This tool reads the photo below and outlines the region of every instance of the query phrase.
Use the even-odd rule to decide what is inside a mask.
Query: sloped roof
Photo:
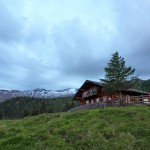
[[[122,90],[123,92],[134,93],[140,94],[143,95],[148,95],[150,93],[147,92],[135,89],[130,89],[126,90]]]
[[[102,87],[102,84],[99,82],[88,80],[86,80],[78,90],[74,96],[73,99],[75,99],[75,98],[79,92],[81,92],[83,87],[87,84],[89,83],[97,86]]]
[[[91,83],[95,85],[103,87],[101,86],[103,85],[99,82],[88,80],[86,80],[85,83]]]

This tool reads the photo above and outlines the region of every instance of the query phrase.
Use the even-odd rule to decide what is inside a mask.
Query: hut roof
[[[83,83],[93,83],[91,84],[96,85],[102,87],[102,84],[99,82],[88,80],[87,80]]]
[[[86,80],[78,90],[73,98],[74,100],[75,98],[79,93],[83,91],[84,87],[85,89],[91,87],[89,86],[93,85],[97,86],[102,87],[102,84],[99,82],[88,80]]]
[[[126,90],[121,90],[122,92],[130,95],[130,94],[139,95],[149,95],[149,93],[147,92],[135,89],[130,89]]]

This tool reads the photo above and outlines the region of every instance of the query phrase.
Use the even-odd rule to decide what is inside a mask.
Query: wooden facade
[[[103,91],[102,86],[99,82],[92,81],[88,80],[87,79],[79,89],[76,94],[75,93],[74,99],[80,102],[80,105],[87,105],[91,103],[100,102],[106,102],[106,101],[110,103],[114,103],[122,101],[120,102],[125,103],[130,103],[138,101],[139,102],[143,102],[144,100],[150,102],[150,96],[148,92],[141,91],[133,89],[123,90],[122,90],[119,92],[115,92],[114,94],[110,95]]]
[[[94,103],[99,101],[102,95],[101,96],[102,92],[102,85],[98,82],[88,80],[87,79],[79,89],[76,94],[75,93],[74,99],[80,101],[80,105],[86,105],[84,104]]]
[[[121,94],[122,95],[118,94],[118,98],[123,100],[121,101],[124,103],[144,103],[144,101],[149,103],[150,99],[150,93],[134,89],[130,89],[126,90],[121,90]]]

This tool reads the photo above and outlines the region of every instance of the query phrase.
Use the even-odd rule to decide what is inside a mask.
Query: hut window
[[[91,103],[94,103],[94,100],[92,98]]]
[[[86,105],[89,105],[89,100],[86,100]]]
[[[96,98],[96,102],[99,102],[99,98]]]

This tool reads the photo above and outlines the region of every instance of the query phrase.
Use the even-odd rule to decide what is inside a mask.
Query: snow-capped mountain
[[[50,98],[65,97],[73,96],[76,92],[79,89],[72,89],[72,88],[60,90],[49,90],[37,88],[38,89],[30,90],[21,91],[17,90],[8,90],[0,89],[0,101],[2,101],[15,97],[25,96],[29,97],[44,98]]]

